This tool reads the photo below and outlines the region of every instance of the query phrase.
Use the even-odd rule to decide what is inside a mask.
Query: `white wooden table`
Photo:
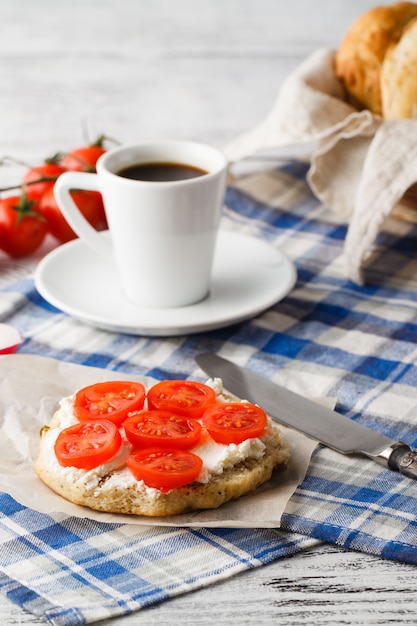
[[[0,0],[0,156],[8,155],[34,163],[60,150],[67,150],[85,142],[103,133],[124,142],[163,137],[179,137],[208,141],[220,147],[261,120],[271,108],[284,77],[317,47],[336,47],[353,18],[376,3],[369,0],[188,0],[75,0],[60,3],[55,0]],[[222,624],[257,625],[402,624],[417,624],[417,573],[416,568],[324,545],[313,550],[285,559],[122,619],[112,620],[112,624],[203,626]],[[40,620],[19,610],[0,594],[0,612],[2,624],[42,624]],[[3,167],[0,178],[7,178],[11,172]]]

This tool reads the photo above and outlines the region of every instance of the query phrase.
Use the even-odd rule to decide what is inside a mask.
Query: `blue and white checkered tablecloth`
[[[375,253],[367,270],[368,286],[361,287],[346,280],[341,259],[346,227],[312,196],[305,181],[306,165],[301,163],[243,178],[228,189],[223,227],[261,238],[282,249],[295,263],[299,278],[293,291],[282,301],[250,321],[211,332],[171,338],[153,338],[111,333],[84,325],[51,306],[39,296],[30,277],[5,287],[0,294],[0,320],[14,325],[24,337],[20,352],[123,372],[160,378],[203,377],[193,358],[202,351],[215,351],[305,396],[337,396],[339,412],[416,447],[417,441],[417,229],[411,225],[393,225],[377,239]],[[316,448],[306,478],[291,499],[282,520],[282,529],[199,529],[106,524],[79,518],[45,515],[21,506],[7,494],[0,495],[0,587],[16,604],[58,625],[80,624],[127,613],[315,545],[319,540],[409,563],[417,563],[417,483],[363,458],[345,457],[323,447]]]

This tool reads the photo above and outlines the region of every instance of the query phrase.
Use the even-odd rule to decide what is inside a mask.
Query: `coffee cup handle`
[[[113,254],[113,249],[111,243],[107,238],[103,238],[89,223],[79,210],[77,206],[70,195],[70,191],[76,189],[96,191],[101,192],[98,175],[92,173],[78,172],[65,172],[59,176],[54,185],[54,195],[60,209],[71,227],[77,235],[97,253],[103,256],[108,257]]]

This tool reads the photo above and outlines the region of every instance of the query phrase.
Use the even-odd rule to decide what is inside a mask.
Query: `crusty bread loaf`
[[[163,493],[155,489],[148,488],[141,482],[136,481],[126,468],[110,469],[103,474],[70,468],[61,468],[53,457],[53,442],[57,436],[49,436],[60,429],[59,417],[56,413],[49,426],[43,429],[39,454],[35,465],[35,469],[40,479],[54,491],[71,502],[101,511],[149,516],[169,516],[193,510],[216,508],[226,502],[251,492],[271,478],[274,469],[284,469],[287,465],[289,457],[289,449],[278,427],[274,423],[268,426],[266,434],[262,438],[265,447],[262,459],[250,458],[224,470],[221,474],[211,475],[207,483],[195,482],[186,486]]]
[[[401,2],[388,6],[377,6],[360,16],[348,30],[335,55],[335,75],[343,82],[350,100],[360,108],[368,108],[372,113],[381,115],[386,119],[398,119],[417,116],[417,63],[417,4],[413,2]]]
[[[417,18],[410,22],[404,30],[402,36],[397,45],[388,48],[381,71],[381,88],[382,108],[385,119],[417,118]]]

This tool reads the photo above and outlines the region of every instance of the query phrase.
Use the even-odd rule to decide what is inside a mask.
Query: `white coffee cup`
[[[226,184],[227,160],[222,152],[210,146],[194,142],[170,140],[122,146],[107,151],[97,162],[97,174],[78,172],[66,172],[59,177],[55,185],[55,196],[61,211],[77,235],[101,256],[114,257],[125,296],[132,302],[142,307],[161,308],[179,307],[197,303],[209,294],[215,247]],[[127,178],[119,173],[127,168],[148,163],[172,163],[202,169],[204,173],[194,178],[159,182]],[[110,236],[103,236],[90,225],[77,208],[69,193],[72,189],[95,190],[102,193]]]

